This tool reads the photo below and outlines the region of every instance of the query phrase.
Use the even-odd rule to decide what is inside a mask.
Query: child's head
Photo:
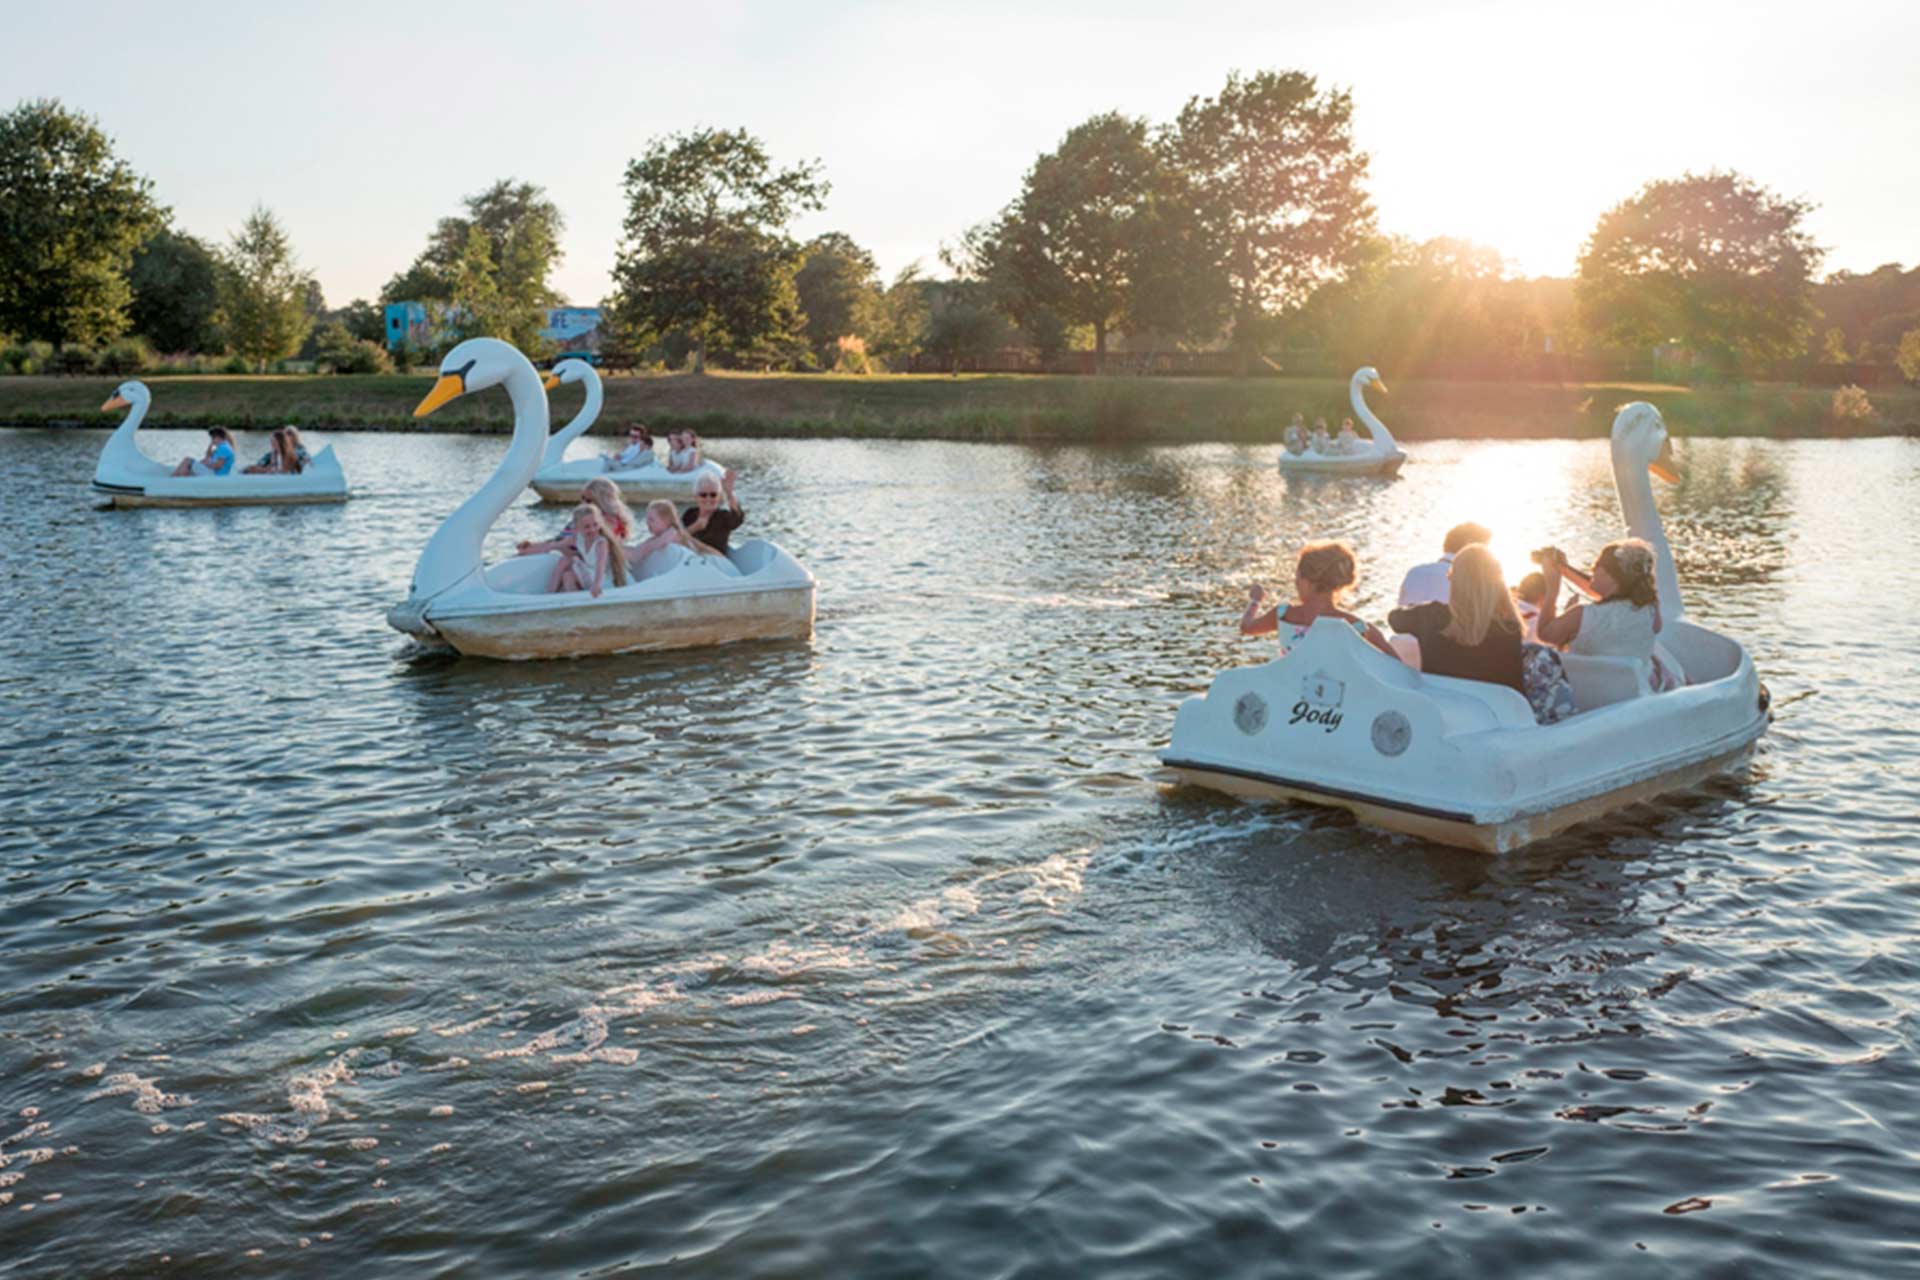
[[[215,444],[231,444],[231,436],[225,428],[219,427],[212,427],[207,431],[211,442]]]
[[[1290,425],[1297,427],[1304,426],[1304,415],[1297,411],[1292,414]]]
[[[592,502],[582,501],[572,511],[572,526],[577,536],[602,537],[608,536],[608,529],[599,509]]]
[[[1514,594],[1518,600],[1531,605],[1538,606],[1544,603],[1546,593],[1544,575],[1536,570],[1525,575],[1514,590]]]
[[[1296,570],[1296,590],[1303,601],[1309,594],[1326,594],[1334,604],[1357,577],[1357,563],[1351,548],[1344,542],[1329,541],[1309,544],[1299,554]]]
[[[1349,417],[1343,419],[1340,430],[1344,434],[1353,434],[1355,430],[1354,424],[1352,419]]]
[[[649,532],[656,535],[671,529],[682,528],[677,511],[670,501],[656,498],[647,505],[645,517]]]
[[[1327,428],[1327,423],[1324,416],[1320,416],[1315,418],[1314,429],[1323,433]]]
[[[612,480],[604,476],[598,476],[589,480],[582,490],[582,501],[593,504],[603,516],[610,531],[617,537],[627,537],[634,527],[633,514],[624,501],[617,486]]]

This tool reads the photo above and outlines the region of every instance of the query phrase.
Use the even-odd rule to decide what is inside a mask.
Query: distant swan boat
[[[1296,454],[1283,449],[1278,464],[1283,474],[1363,474],[1390,477],[1397,473],[1407,456],[1399,447],[1388,429],[1366,404],[1362,391],[1369,384],[1376,384],[1384,394],[1387,389],[1376,369],[1368,365],[1356,371],[1350,380],[1350,401],[1358,418],[1368,428],[1369,438],[1353,453],[1321,453],[1312,449]]]
[[[1322,617],[1283,658],[1217,674],[1207,693],[1181,705],[1162,761],[1180,781],[1252,798],[1291,800],[1345,809],[1369,825],[1487,852],[1506,852],[1700,780],[1744,757],[1770,724],[1769,700],[1746,651],[1737,641],[1686,621],[1674,564],[1652,494],[1649,471],[1671,479],[1671,443],[1658,410],[1639,401],[1621,408],[1612,427],[1612,463],[1622,512],[1630,532],[1652,544],[1656,553],[1663,650],[1687,673],[1687,686],[1651,694],[1636,664],[1624,659],[1563,656],[1581,712],[1555,725],[1536,725],[1525,697],[1503,685],[1423,674],[1371,648],[1343,621]]]
[[[441,524],[419,556],[406,601],[387,612],[389,625],[420,638],[445,642],[464,654],[507,659],[531,659],[711,645],[751,639],[805,639],[812,634],[816,588],[812,576],[788,553],[765,539],[743,540],[724,556],[699,555],[677,545],[661,548],[633,567],[635,576],[624,588],[609,584],[597,598],[585,592],[546,592],[556,553],[516,556],[490,566],[483,563],[483,543],[494,522],[529,485],[546,443],[549,413],[542,379],[522,353],[498,339],[476,338],[458,344],[443,360],[438,381],[414,412],[420,418],[460,395],[503,384],[514,406],[514,429],[506,455],[487,482]]]
[[[92,489],[109,507],[216,507],[246,505],[344,502],[349,495],[343,470],[331,444],[321,450],[299,474],[243,472],[238,456],[229,474],[176,476],[171,466],[143,454],[135,437],[151,404],[151,392],[141,381],[127,381],[102,406],[102,412],[125,407],[131,410],[103,447],[92,481]]]
[[[531,485],[543,502],[577,502],[587,481],[603,476],[615,482],[625,500],[635,504],[660,498],[693,500],[701,478],[710,476],[716,483],[724,478],[724,468],[708,460],[690,471],[674,472],[655,459],[633,469],[609,470],[601,454],[569,461],[564,458],[570,444],[586,432],[600,414],[605,394],[598,370],[585,360],[573,359],[560,362],[544,382],[549,391],[563,384],[586,383],[585,402],[574,419],[548,439]]]

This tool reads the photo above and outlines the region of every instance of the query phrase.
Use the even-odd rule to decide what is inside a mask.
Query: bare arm
[[[1279,608],[1269,609],[1263,613],[1260,608],[1265,596],[1264,589],[1256,584],[1249,589],[1249,599],[1239,624],[1241,634],[1250,636],[1276,633],[1278,629]]]

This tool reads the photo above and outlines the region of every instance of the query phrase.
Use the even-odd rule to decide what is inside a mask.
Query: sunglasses
[[[701,492],[696,495],[698,500],[712,500],[717,501],[721,495],[715,492]]]

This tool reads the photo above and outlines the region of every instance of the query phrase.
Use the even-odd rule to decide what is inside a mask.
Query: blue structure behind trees
[[[420,351],[427,351],[450,345],[460,336],[454,331],[459,312],[410,301],[385,304],[384,308],[385,344],[390,349],[397,349],[404,344]],[[597,354],[600,347],[601,308],[568,306],[548,309],[540,333],[542,339],[552,344],[558,354],[576,353]]]

